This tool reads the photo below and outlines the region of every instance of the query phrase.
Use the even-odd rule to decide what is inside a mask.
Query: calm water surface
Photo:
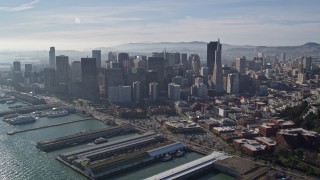
[[[9,131],[25,129],[52,124],[70,121],[81,119],[83,117],[74,114],[63,117],[55,118],[41,118],[36,121],[36,123],[17,126],[10,125],[2,121],[0,117],[0,155],[1,159],[0,164],[0,180],[24,180],[28,179],[33,180],[84,180],[85,178],[68,167],[65,166],[54,158],[59,154],[85,147],[92,146],[92,144],[85,144],[48,153],[42,152],[35,147],[36,142],[68,135],[84,131],[108,127],[101,122],[96,120],[90,120],[69,124],[16,134],[11,136],[10,136],[5,133]],[[113,178],[112,179],[128,180],[143,179],[161,172],[202,157],[202,155],[193,152],[169,162],[161,162],[152,164],[145,167],[134,170]],[[233,179],[229,176],[218,172],[214,172],[201,178],[203,180]],[[116,140],[135,135],[136,134],[128,134],[108,139],[111,141]],[[4,104],[0,104],[0,111],[8,110],[8,105]],[[18,102],[14,106],[22,103]]]

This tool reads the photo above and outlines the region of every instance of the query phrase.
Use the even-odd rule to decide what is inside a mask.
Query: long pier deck
[[[36,127],[28,129],[14,131],[10,131],[6,133],[9,135],[13,135],[19,133],[31,131],[41,129],[52,127],[56,126],[60,126],[62,125],[74,123],[84,121],[92,119],[90,118],[86,118],[82,119],[73,121],[63,122],[64,123],[59,123],[48,125]]]
[[[37,141],[37,146],[40,150],[48,152],[66,147],[77,145],[77,144],[91,142],[100,137],[109,137],[117,135],[132,132],[136,131],[135,130],[134,128],[128,125],[123,125],[125,126],[120,126],[105,128],[100,129],[91,131],[77,133],[72,135],[62,137],[44,141],[38,142]]]
[[[0,112],[0,117],[2,117],[6,115],[18,113],[19,114],[23,114],[30,113],[35,111],[39,111],[49,109],[60,106],[56,104],[44,104],[46,105],[41,105],[27,106],[22,108],[12,109]]]

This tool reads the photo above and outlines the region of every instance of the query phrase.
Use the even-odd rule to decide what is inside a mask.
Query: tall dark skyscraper
[[[25,68],[24,77],[27,78],[31,78],[32,74],[32,64],[25,64]]]
[[[92,58],[95,58],[96,60],[96,64],[97,68],[101,68],[101,50],[92,50]]]
[[[56,67],[56,60],[55,51],[55,47],[50,47],[49,56],[49,67],[54,68]]]
[[[127,53],[119,53],[118,56],[118,61],[119,65],[123,72],[127,72],[127,70],[129,66],[129,54]]]
[[[50,68],[45,68],[44,71],[44,86],[45,90],[49,92],[53,92],[55,89],[55,70],[56,69],[48,67]]]
[[[70,77],[69,72],[70,74],[69,60],[68,56],[61,55],[56,57],[56,69],[55,74],[56,78],[55,81],[57,85],[56,89],[58,93],[68,94],[69,93]]]
[[[213,72],[212,79],[214,85],[215,91],[215,93],[220,94],[224,92],[223,83],[222,67],[221,60],[221,51],[222,51],[221,47],[220,40],[218,40],[217,47],[217,48],[214,53],[215,57],[214,66]]]
[[[221,51],[222,49],[222,47],[220,43],[218,42],[220,41],[211,41],[211,42],[207,44],[207,60],[208,74],[211,75],[213,74],[214,65],[216,60],[216,57],[215,53],[218,48],[218,45]]]
[[[157,72],[158,82],[157,82],[159,86],[159,90],[160,92],[163,91],[165,86],[164,85],[164,63],[165,63],[163,58],[159,57],[149,57],[147,62],[148,70],[155,70],[153,71]]]
[[[82,93],[85,98],[91,99],[95,99],[98,97],[98,93],[97,74],[97,70],[96,59],[94,58],[81,58],[81,65],[82,83],[83,93]]]
[[[20,61],[14,61],[13,64],[13,70],[14,72],[19,71],[21,71],[21,65]]]

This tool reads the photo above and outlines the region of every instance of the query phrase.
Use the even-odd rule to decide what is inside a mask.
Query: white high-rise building
[[[246,58],[243,56],[236,58],[236,67],[237,71],[241,74],[245,74],[246,72]]]
[[[279,62],[285,62],[286,60],[286,53],[281,53],[280,56],[279,60],[281,61]]]
[[[112,103],[127,103],[131,102],[131,86],[112,86],[108,88],[108,92],[109,102]]]
[[[149,97],[150,101],[154,102],[155,101],[157,100],[158,96],[158,83],[154,82],[153,82],[149,84]]]
[[[92,58],[95,58],[96,60],[96,64],[97,68],[101,68],[101,50],[92,50]]]
[[[207,85],[208,83],[208,71],[209,71],[208,67],[201,67],[200,74],[202,77],[203,75],[203,83]]]
[[[227,93],[232,94],[238,94],[239,92],[239,75],[236,73],[230,73],[232,74],[228,74],[227,83]]]
[[[180,85],[173,83],[169,83],[168,86],[168,98],[172,99],[173,100],[179,100],[180,98]]]
[[[133,99],[135,103],[140,103],[142,99],[142,86],[140,81],[135,81],[137,82],[133,82]]]
[[[305,84],[306,78],[306,73],[300,73],[299,72],[298,77],[297,83],[301,84]]]
[[[55,51],[55,47],[50,47],[49,56],[49,66],[52,68],[56,68],[56,60]]]

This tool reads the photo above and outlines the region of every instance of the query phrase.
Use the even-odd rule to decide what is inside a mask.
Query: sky
[[[52,46],[61,49],[85,50],[100,47],[108,47],[126,43],[149,42],[178,42],[201,41],[208,42],[220,39],[222,43],[237,45],[265,45],[269,46],[288,45],[299,45],[309,42],[320,42],[320,0],[0,0],[0,50],[45,50]]]

